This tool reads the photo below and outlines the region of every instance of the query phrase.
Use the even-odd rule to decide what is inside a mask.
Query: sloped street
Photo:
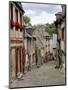
[[[24,80],[15,80],[14,83],[12,83],[10,87],[24,87],[37,86],[42,86],[46,85],[44,86],[49,85],[64,85],[65,83],[65,74],[64,69],[57,69],[53,68],[55,67],[55,62],[54,61],[50,61],[46,63],[39,68],[32,69],[31,71],[27,72],[24,76]]]

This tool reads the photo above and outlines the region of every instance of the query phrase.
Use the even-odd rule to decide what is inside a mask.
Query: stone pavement
[[[24,80],[15,80],[14,83],[13,82],[10,86],[11,88],[16,87],[24,87],[37,86],[42,86],[46,85],[44,86],[51,85],[61,85],[61,84],[65,85],[65,73],[64,69],[57,69],[53,68],[55,67],[55,62],[54,61],[50,61],[46,63],[39,68],[32,69],[31,71],[27,72],[24,76]]]

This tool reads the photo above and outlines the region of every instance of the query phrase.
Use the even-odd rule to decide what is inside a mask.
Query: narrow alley
[[[9,55],[10,59],[9,60],[9,88],[23,87],[42,86],[60,85],[66,85],[66,81],[65,83],[66,77],[65,73],[66,63],[66,37],[65,39],[66,33],[66,5],[59,5],[53,4],[55,5],[45,4],[28,3],[20,2],[15,2],[11,1],[9,4],[10,8],[9,9],[10,25],[10,29],[9,42],[10,40]],[[34,14],[35,12],[36,14],[36,15]],[[54,9],[55,11],[52,10]],[[47,8],[48,6],[48,10]],[[26,9],[27,8],[29,9]],[[35,17],[37,18],[34,18]]]

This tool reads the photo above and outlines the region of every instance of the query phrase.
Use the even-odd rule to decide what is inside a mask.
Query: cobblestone
[[[12,87],[10,88],[17,87],[24,87],[37,86],[42,86],[46,85],[44,86],[51,85],[62,85],[63,84],[64,86],[65,82],[65,72],[63,68],[63,70],[61,69],[57,69],[53,68],[55,67],[54,61],[49,61],[51,62],[48,62],[44,64],[39,68],[32,69],[31,71],[27,72],[24,76],[24,80],[15,80],[15,82],[10,85]]]

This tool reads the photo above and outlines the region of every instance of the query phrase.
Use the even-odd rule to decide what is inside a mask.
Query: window
[[[14,5],[10,4],[11,14],[11,20],[13,20],[13,6]]]
[[[22,24],[22,13],[20,13],[20,24]]]
[[[16,18],[16,22],[18,25],[18,11],[19,10],[15,9]],[[16,30],[18,30],[18,27],[16,27]]]
[[[20,23],[22,26],[22,13],[20,13]],[[20,32],[22,32],[22,28],[21,27]]]
[[[64,40],[64,27],[62,30],[62,40]]]
[[[15,9],[16,17],[16,22],[18,22],[18,11],[19,10]]]
[[[11,2],[10,7],[10,15],[11,13],[10,17],[11,21],[11,25],[10,26],[11,30],[13,30],[13,4]]]

